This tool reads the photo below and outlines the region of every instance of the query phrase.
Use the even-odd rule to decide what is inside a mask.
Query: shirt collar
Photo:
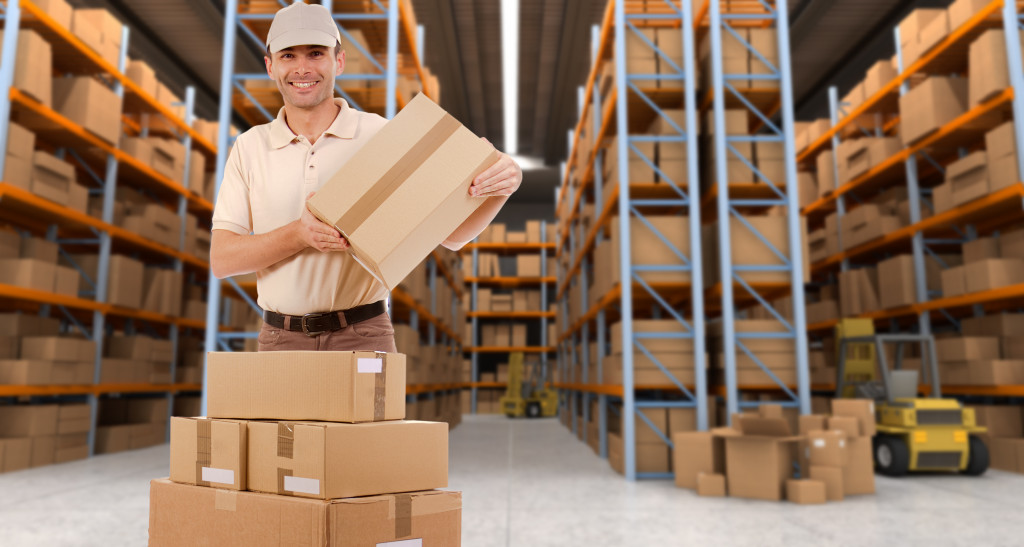
[[[333,98],[334,102],[340,107],[340,111],[330,126],[324,131],[324,135],[329,134],[340,138],[351,139],[355,137],[358,121],[358,117],[355,111],[351,109],[345,100],[341,98]],[[289,128],[285,119],[285,110],[283,106],[279,111],[277,116],[270,124],[270,143],[273,148],[281,148],[294,141],[298,136]]]

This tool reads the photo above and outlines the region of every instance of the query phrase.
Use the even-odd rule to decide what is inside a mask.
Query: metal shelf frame
[[[471,338],[464,350],[470,353],[471,367],[471,381],[466,387],[470,389],[470,409],[473,414],[477,414],[478,389],[500,387],[491,383],[481,384],[479,357],[480,353],[504,353],[518,351],[539,354],[541,360],[542,378],[549,378],[549,352],[554,351],[553,341],[548,339],[548,323],[556,317],[547,311],[549,307],[550,285],[555,282],[554,272],[548,272],[548,254],[553,251],[553,243],[547,241],[547,221],[542,220],[540,231],[541,242],[537,243],[482,243],[475,240],[466,246],[471,252],[471,276],[465,280],[470,286],[470,310],[467,316],[470,320]],[[480,345],[480,319],[523,320],[540,320],[541,346],[527,347],[486,347]],[[501,312],[479,311],[478,289],[482,285],[506,287],[539,286],[541,294],[541,309],[535,312]],[[480,277],[479,272],[479,254],[482,250],[507,254],[540,252],[540,277],[499,276],[495,277]]]
[[[618,250],[621,284],[609,294],[616,296],[622,323],[622,386],[602,386],[604,359],[609,340],[605,298],[592,310],[588,310],[588,273],[593,269],[587,254],[595,239],[603,237],[605,227],[602,221],[588,234],[566,222],[560,251],[573,257],[569,271],[559,271],[559,312],[564,326],[569,326],[569,290],[575,285],[584,297],[576,315],[594,323],[598,354],[590,356],[590,325],[576,326],[560,337],[558,359],[560,412],[567,413],[571,429],[587,441],[586,423],[592,420],[589,409],[596,397],[600,457],[608,457],[608,421],[612,400],[621,400],[621,428],[624,447],[624,469],[627,479],[664,478],[672,474],[637,472],[635,424],[642,419],[669,447],[673,443],[639,411],[645,408],[695,408],[698,429],[707,430],[707,373],[704,366],[704,296],[701,261],[701,221],[697,145],[696,56],[691,2],[665,2],[665,13],[628,13],[622,1],[612,1],[602,29],[593,28],[593,76],[606,49],[610,47],[615,70],[615,87],[603,98],[592,76],[580,94],[580,116],[593,116],[593,126],[605,132],[604,116],[613,111],[618,129],[618,185],[611,190],[616,196],[602,196],[604,152],[598,148],[591,163],[566,167],[562,191],[555,200],[568,194],[570,172],[573,168],[593,178],[593,202],[601,207],[602,220],[616,207],[621,244]],[[651,339],[693,339],[696,386],[685,386],[644,345]],[[653,142],[683,144],[687,150],[687,186],[669,180],[636,144]],[[645,209],[667,207],[682,208],[688,215],[690,253],[682,253],[646,219]],[[630,243],[633,218],[659,238],[678,259],[678,263],[666,264],[633,263]],[[683,82],[680,99],[687,113],[684,127],[680,127],[635,82],[642,80],[670,80]],[[682,310],[670,304],[662,286],[644,281],[643,272],[682,272],[691,276],[689,303],[693,318],[687,321]],[[672,73],[656,75],[627,73],[626,37],[639,37],[653,52],[672,67]],[[667,333],[638,333],[633,328],[634,288],[638,297],[651,298],[657,315],[678,321],[678,329]],[[675,131],[672,135],[629,134],[631,98],[638,98]],[[679,66],[641,32],[646,23],[681,27],[683,66]],[[633,381],[633,352],[640,352],[656,363],[669,381],[655,397]],[[640,187],[628,177],[630,156],[639,157],[666,180],[665,191],[635,197],[632,191]],[[583,186],[569,202],[579,215],[583,213]],[[572,368],[581,370],[580,378],[568,383]],[[568,134],[570,151],[575,144],[576,133]],[[596,378],[590,378],[590,363],[596,362]],[[667,393],[677,397],[672,401],[661,396]]]
[[[736,356],[740,351],[755,362],[779,387],[784,397],[778,404],[797,407],[802,414],[810,414],[810,390],[804,295],[803,256],[794,139],[788,8],[787,2],[761,3],[766,12],[755,14],[722,13],[720,3],[712,0],[709,10],[712,72],[715,166],[719,239],[719,269],[723,274],[721,311],[722,315],[726,407],[730,417],[744,408],[760,403],[740,400],[741,387],[737,383]],[[781,142],[784,148],[785,181],[766,181],[776,192],[773,198],[749,200],[730,196],[727,160],[735,156],[762,179],[767,179],[732,143]],[[797,388],[795,392],[779,379],[744,342],[779,338],[792,339],[795,347]],[[723,219],[737,219],[784,262],[784,266],[735,266],[732,262],[730,223]],[[787,319],[741,277],[743,272],[788,272],[792,305],[791,319]],[[736,287],[749,293],[786,329],[785,333],[736,332]],[[789,252],[783,253],[743,218],[737,208],[776,206],[785,211]],[[732,80],[758,80],[778,83],[780,96],[781,125],[771,121],[771,113],[763,112],[731,84]],[[770,70],[768,74],[726,74],[723,69],[722,36],[729,33]],[[777,67],[737,33],[732,23],[749,24],[753,19],[776,30],[778,61]],[[762,123],[766,133],[751,136],[726,135],[725,111],[729,99],[737,100]],[[784,193],[778,188],[784,184]]]
[[[121,46],[117,66],[111,66],[28,0],[13,0],[0,7],[4,21],[3,53],[0,59],[0,142],[0,149],[7,148],[10,115],[14,104],[39,111],[79,138],[82,146],[96,146],[106,154],[104,173],[100,175],[88,167],[72,147],[58,147],[57,156],[75,158],[99,187],[89,193],[103,196],[102,218],[97,220],[66,208],[45,203],[16,188],[3,190],[37,210],[45,211],[49,225],[45,238],[59,245],[97,246],[99,256],[95,279],[74,265],[81,275],[94,286],[94,300],[52,294],[41,291],[3,287],[5,296],[40,304],[40,314],[49,315],[54,307],[60,310],[71,329],[79,331],[95,343],[93,384],[89,386],[5,386],[0,396],[86,396],[90,406],[91,424],[88,439],[90,455],[95,454],[100,395],[127,393],[163,393],[168,399],[168,421],[173,410],[173,398],[178,391],[192,391],[196,386],[185,384],[101,384],[105,338],[111,329],[107,322],[107,315],[126,317],[125,330],[130,335],[136,331],[135,321],[167,324],[172,345],[171,380],[176,379],[179,343],[179,326],[188,327],[192,321],[141,310],[130,310],[109,305],[107,301],[110,259],[115,238],[169,259],[169,267],[182,274],[186,262],[195,265],[200,261],[181,252],[185,241],[185,216],[191,208],[203,211],[202,200],[188,193],[190,153],[185,155],[184,182],[179,184],[157,174],[144,165],[141,171],[159,186],[174,192],[181,225],[177,249],[168,249],[113,225],[115,195],[119,180],[119,167],[123,164],[133,167],[138,161],[89,134],[81,127],[48,108],[26,98],[13,87],[19,29],[26,16],[34,28],[55,36],[69,45],[72,53],[88,60],[95,73],[108,73],[113,81],[111,88],[123,101],[127,86],[145,108],[165,115],[180,131],[179,138],[186,150],[192,150],[194,87],[186,87],[185,120],[180,120],[151,97],[145,96],[138,87],[124,76],[128,53],[130,30],[127,25],[122,26]],[[60,229],[70,224],[75,224],[93,237],[68,239],[59,237]],[[84,325],[68,309],[92,311],[92,325]],[[140,131],[142,137],[148,136],[148,116],[144,116]],[[0,155],[0,173],[4,170],[5,156]],[[83,74],[91,71],[80,67]]]
[[[976,116],[1009,103],[1013,114],[1017,156],[1018,180],[1024,180],[1024,108],[1024,72],[1019,32],[1024,19],[1017,11],[1017,1],[993,0],[937,45],[909,66],[904,62],[898,25],[893,28],[899,76],[851,112],[846,112],[848,105],[839,101],[836,86],[829,87],[830,111],[832,127],[826,135],[830,139],[833,151],[839,148],[841,128],[853,124],[857,130],[868,136],[882,136],[885,127],[864,128],[858,125],[856,115],[871,108],[895,87],[900,97],[909,91],[908,80],[916,72],[941,59],[947,50],[989,28],[1001,28],[1004,33],[1011,88],[980,105],[975,106],[931,136],[900,151],[892,159],[903,157],[904,178],[907,185],[911,224],[880,239],[843,251],[812,266],[816,270],[823,270],[839,264],[841,272],[850,269],[850,260],[910,239],[915,289],[916,304],[902,308],[869,312],[863,316],[877,320],[890,319],[890,329],[896,331],[901,326],[894,320],[900,317],[917,316],[910,330],[924,334],[931,334],[933,317],[942,318],[959,331],[960,325],[952,309],[970,307],[973,315],[985,315],[984,304],[1002,299],[1019,297],[1021,287],[1015,286],[955,297],[933,299],[927,288],[926,260],[935,260],[943,269],[948,267],[930,245],[972,241],[979,236],[978,221],[994,222],[987,211],[1019,218],[1024,184],[1019,184],[926,219],[921,218],[921,205],[926,203],[931,210],[931,190],[920,188],[919,163],[924,162],[943,172],[942,164],[927,154],[926,147]],[[838,180],[838,160],[833,156],[833,179],[837,185],[833,196],[811,204],[803,213],[808,216],[818,214],[834,199],[839,220],[846,214],[845,195],[868,184],[870,173],[841,185]],[[825,139],[820,139],[798,156],[805,159],[823,145]],[[809,326],[827,336],[834,322],[830,321]],[[927,234],[953,232],[954,239],[926,239]],[[971,387],[959,390],[969,394]]]

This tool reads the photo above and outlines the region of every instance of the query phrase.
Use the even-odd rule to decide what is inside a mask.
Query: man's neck
[[[330,99],[325,101],[311,109],[304,109],[285,104],[285,121],[289,128],[297,135],[303,135],[313,144],[324,131],[335,121],[341,110],[334,100]]]

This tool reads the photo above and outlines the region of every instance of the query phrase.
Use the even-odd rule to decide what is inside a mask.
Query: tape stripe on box
[[[395,538],[398,539],[412,535],[412,494],[395,494]]]
[[[195,481],[198,486],[210,486],[210,483],[204,477],[203,468],[211,466],[212,450],[212,421],[207,419],[195,419],[196,427],[196,434]]]
[[[293,424],[286,422],[278,422],[277,449],[277,457],[293,459],[294,443],[294,433]]]
[[[293,471],[290,469],[278,468],[277,479],[277,493],[281,495],[293,495],[291,492],[285,489],[285,478],[292,475]]]
[[[385,419],[386,393],[387,364],[386,353],[379,353],[381,365],[380,373],[376,375],[375,379],[374,396],[374,421],[381,421]]]
[[[355,232],[364,221],[414,173],[433,152],[462,126],[454,117],[446,113],[433,128],[429,131],[392,166],[367,193],[360,197],[335,225],[338,229],[348,233]]]

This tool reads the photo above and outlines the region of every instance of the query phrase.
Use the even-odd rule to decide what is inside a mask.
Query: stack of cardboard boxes
[[[88,404],[62,404],[11,405],[0,407],[0,473],[86,458],[88,454],[88,433],[90,426],[90,416]]]
[[[221,544],[250,543],[257,537],[288,537],[301,544],[326,544],[329,540],[353,545],[419,541],[425,544],[460,545],[461,493],[433,489],[447,486],[447,424],[405,420],[405,356],[370,352],[269,352],[252,354],[209,353],[208,417],[172,419],[170,478],[151,481],[150,545],[205,542]],[[265,519],[267,512],[298,518]]]
[[[92,384],[95,364],[95,345],[91,340],[71,335],[59,335],[60,322],[53,318],[17,313],[0,314],[0,332],[4,333],[0,340],[0,384],[15,385],[83,385]]]
[[[101,365],[101,383],[148,383],[161,384],[172,383],[170,372],[173,355],[173,347],[169,340],[153,338],[147,336],[115,334],[106,338],[104,345],[104,355]]]
[[[0,230],[0,283],[66,296],[79,297],[80,272],[74,268],[58,263],[59,246],[55,243],[41,238],[31,237],[21,237],[13,231]]]
[[[699,495],[717,497],[726,496],[775,501],[787,500],[802,504],[841,501],[845,496],[875,493],[871,439],[875,432],[875,420],[872,400],[833,400],[832,415],[804,415],[794,424],[778,405],[762,405],[757,413],[747,413],[734,416],[732,427],[716,428],[706,432],[675,433],[672,437],[674,445],[673,463],[677,486],[696,490]]]
[[[169,414],[168,397],[159,397],[155,398],[112,398],[100,400],[99,420],[96,432],[95,450],[97,454],[105,454],[147,447],[164,443],[167,436],[167,421]]]
[[[1022,407],[1018,405],[978,405],[970,407],[974,409],[977,424],[987,428],[987,433],[979,435],[988,448],[991,468],[1019,473],[1024,473],[1024,427],[1022,427]]]
[[[944,335],[936,338],[936,346],[940,378],[945,385],[980,385],[985,386],[1016,385],[1024,383],[1024,347],[1018,342],[1021,330],[1024,326],[1024,314],[1009,313],[975,317],[964,319],[961,324],[961,334],[954,336]]]
[[[951,297],[995,289],[1024,283],[1024,229],[1011,229],[1004,232],[998,237],[985,237],[968,242],[963,245],[962,264],[950,267],[941,272],[941,284],[943,297]]]

